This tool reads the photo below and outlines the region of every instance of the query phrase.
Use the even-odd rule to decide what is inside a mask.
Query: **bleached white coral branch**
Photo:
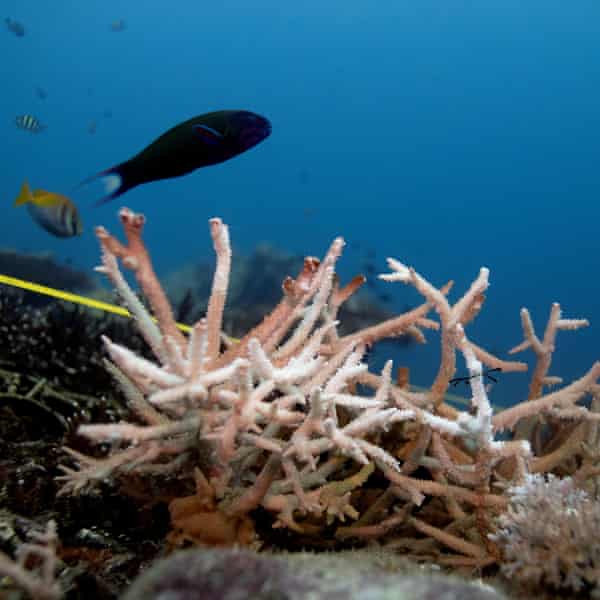
[[[142,357],[137,356],[135,353],[121,345],[114,343],[106,336],[102,336],[102,339],[112,360],[120,367],[123,372],[129,373],[135,377],[141,377],[149,380],[154,384],[160,387],[168,387],[181,384],[185,381],[181,376],[170,373],[162,367]]]
[[[497,530],[488,537],[500,546],[503,556],[502,572],[506,576],[530,584],[544,584],[577,592],[587,588],[596,598],[600,590],[600,512],[597,499],[592,498],[569,477],[561,479],[551,474],[546,476],[538,474],[527,476],[523,484],[509,489],[510,507],[497,518]]]
[[[303,380],[312,377],[325,361],[323,357],[314,358],[301,355],[297,357],[291,357],[286,367],[278,368],[274,366],[260,345],[258,339],[251,339],[248,344],[249,358],[252,366],[260,377],[274,380],[276,383],[281,384],[294,382],[299,383]]]

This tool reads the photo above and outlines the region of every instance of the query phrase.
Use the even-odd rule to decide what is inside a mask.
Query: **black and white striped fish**
[[[15,122],[17,127],[28,131],[34,133],[39,133],[46,129],[46,126],[41,123],[37,118],[29,114],[23,114],[25,115],[20,115],[15,118]]]

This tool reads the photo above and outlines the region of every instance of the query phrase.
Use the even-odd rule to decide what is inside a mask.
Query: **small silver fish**
[[[14,206],[26,205],[29,213],[36,223],[50,233],[58,237],[73,237],[81,234],[83,229],[78,209],[70,199],[63,195],[43,190],[37,190],[31,191],[27,182],[24,182],[19,195],[15,201]]]
[[[20,115],[15,118],[15,122],[17,127],[24,130],[28,131],[32,133],[39,133],[45,130],[46,126],[41,123],[37,118],[29,114],[23,114],[25,115]]]
[[[117,19],[110,24],[110,30],[114,32],[121,32],[125,30],[127,28],[126,23],[123,19]]]

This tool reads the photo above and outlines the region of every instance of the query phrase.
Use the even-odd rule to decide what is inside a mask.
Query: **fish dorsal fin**
[[[14,202],[14,206],[20,206],[27,203],[32,201],[33,197],[29,186],[27,181],[24,181],[21,188],[20,192],[18,196]]]
[[[50,192],[43,190],[34,190],[31,202],[37,206],[45,208],[56,206],[64,202],[64,198],[61,195]]]
[[[192,126],[194,132],[198,134],[201,139],[210,145],[214,145],[221,144],[224,138],[223,134],[211,127],[204,125],[197,124]]]

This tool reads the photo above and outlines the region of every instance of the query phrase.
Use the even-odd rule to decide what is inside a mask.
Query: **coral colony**
[[[469,325],[483,307],[489,272],[483,267],[467,291],[452,305],[448,299],[451,282],[439,289],[413,269],[392,258],[387,261],[391,272],[379,278],[413,286],[424,298],[423,304],[397,317],[345,336],[338,333],[337,310],[365,281],[359,276],[342,288],[334,269],[344,247],[344,239],[336,238],[322,261],[307,257],[300,273],[283,281],[281,301],[263,321],[240,340],[230,340],[222,330],[231,259],[228,227],[216,218],[209,221],[217,262],[207,312],[186,338],[177,327],[142,240],[144,217],[122,208],[120,216],[128,243],[121,243],[101,227],[96,230],[103,250],[101,271],[111,280],[156,358],[151,362],[104,337],[109,367],[139,422],[82,425],[78,433],[95,444],[109,443],[109,453],[97,459],[66,448],[78,467],[63,466],[61,494],[77,494],[105,480],[121,483],[126,491],[128,480],[172,475],[190,483],[187,493],[170,499],[171,544],[259,545],[259,521],[269,517],[269,526],[287,529],[289,537],[326,548],[373,541],[419,560],[460,568],[476,569],[496,565],[520,579],[576,589],[600,582],[600,549],[581,555],[577,511],[586,516],[592,530],[600,533],[596,483],[600,470],[599,449],[600,361],[579,379],[563,386],[549,371],[558,331],[586,326],[585,320],[563,318],[559,304],[553,304],[543,338],[537,337],[527,308],[521,311],[524,341],[510,352],[532,349],[537,357],[528,399],[495,415],[486,394],[485,370],[525,371],[526,363],[498,359],[466,336]],[[411,392],[405,368],[395,376],[389,360],[380,373],[371,373],[362,361],[368,347],[384,338],[410,334],[423,339],[423,328],[441,331],[441,361],[436,377],[427,392]],[[563,520],[566,529],[550,550],[562,558],[553,562],[532,547],[535,539],[541,547],[550,523],[533,516],[543,488],[555,515],[551,521]],[[471,391],[470,408],[461,411],[446,402],[446,392],[457,371],[457,356],[465,359]],[[156,322],[126,283],[117,263],[132,270],[148,301]]]

